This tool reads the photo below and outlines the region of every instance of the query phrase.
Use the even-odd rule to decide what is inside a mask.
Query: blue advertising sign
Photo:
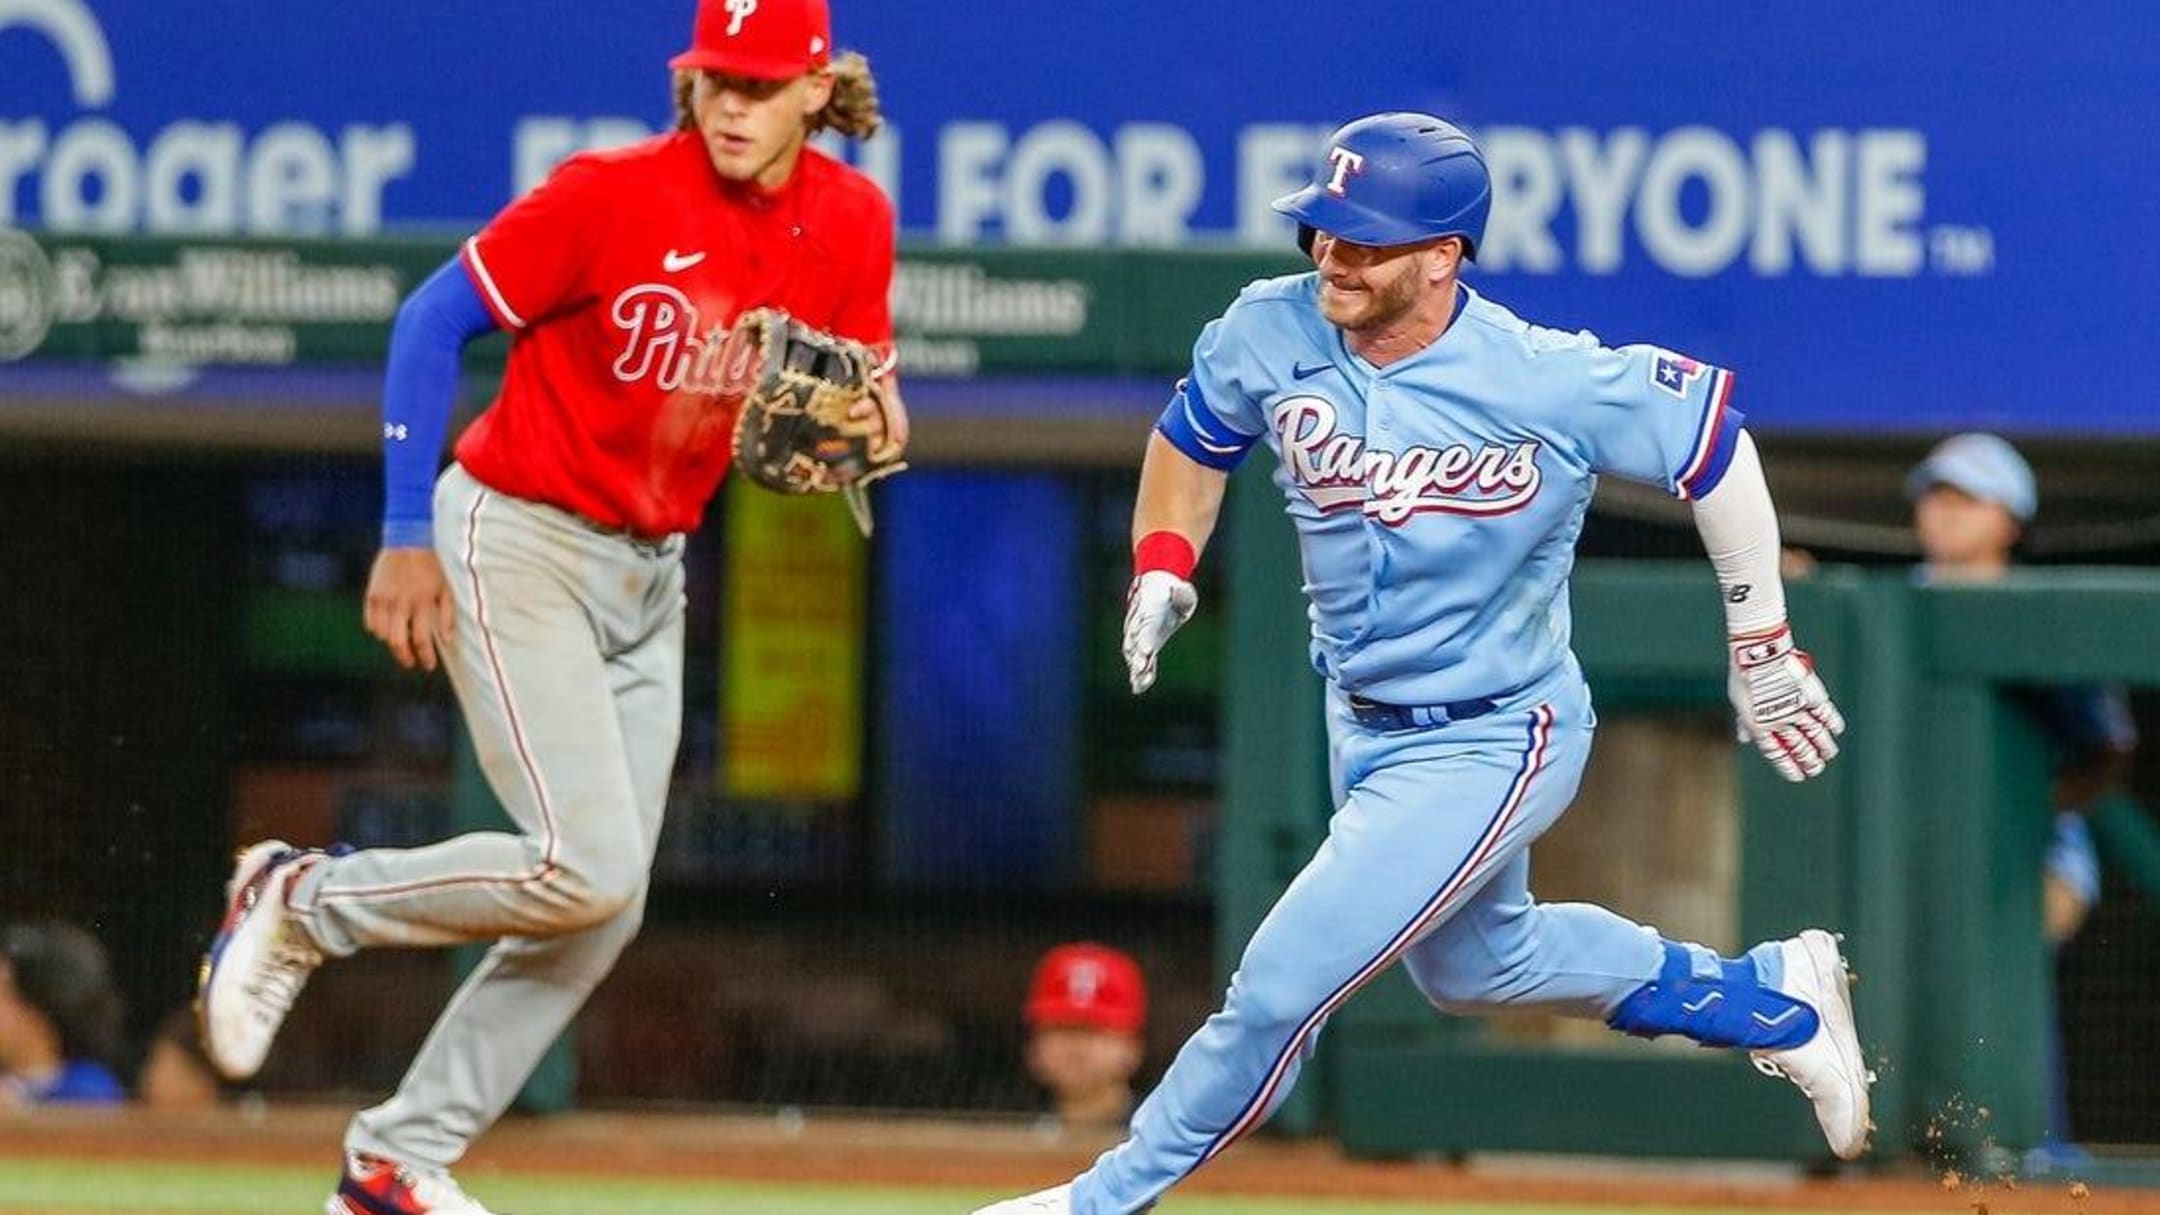
[[[2160,228],[2145,218],[2160,182],[2149,133],[2160,126],[2160,26],[2133,0],[2050,9],[2043,26],[2012,4],[1898,5],[1831,0],[1800,6],[1449,3],[1335,8],[1277,0],[1184,0],[1176,5],[1110,6],[1016,0],[977,10],[836,0],[837,43],[869,53],[892,129],[847,153],[898,199],[903,226],[918,241],[1068,245],[1277,244],[1287,233],[1266,204],[1304,176],[1333,124],[1374,109],[1423,108],[1463,122],[1482,139],[1495,173],[1495,203],[1475,282],[1533,319],[1664,344],[1741,369],[1745,406],[1763,425],[1912,428],[1921,418],[2022,430],[2160,430],[2160,399],[2145,374],[2144,318],[2160,268]],[[665,58],[688,38],[691,0],[623,0],[605,5],[279,3],[243,6],[144,0],[0,0],[0,224],[75,232],[348,234],[471,228],[574,148],[633,139],[670,121]]]

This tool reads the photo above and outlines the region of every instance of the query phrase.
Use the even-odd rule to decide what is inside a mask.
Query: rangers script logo
[[[1430,512],[1482,517],[1508,514],[1524,508],[1535,498],[1543,480],[1537,461],[1540,442],[1527,439],[1510,447],[1487,443],[1476,449],[1462,443],[1440,448],[1414,445],[1398,453],[1367,450],[1362,437],[1339,432],[1337,408],[1322,396],[1302,395],[1287,397],[1274,406],[1271,420],[1280,437],[1283,461],[1300,490],[1324,513],[1356,507],[1390,527],[1399,527],[1417,514]]]

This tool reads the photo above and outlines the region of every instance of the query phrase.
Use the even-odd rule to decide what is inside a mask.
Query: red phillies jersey
[[[462,262],[498,323],[514,336],[498,400],[459,439],[455,457],[481,482],[503,493],[549,504],[649,537],[693,529],[729,467],[735,403],[712,392],[721,338],[741,311],[776,306],[812,325],[881,347],[892,341],[888,294],[893,265],[894,217],[889,201],[866,176],[808,147],[788,183],[775,192],[719,178],[698,135],[679,131],[618,150],[575,155],[463,245]]]

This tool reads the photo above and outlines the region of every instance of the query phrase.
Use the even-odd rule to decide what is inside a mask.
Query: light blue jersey
[[[1742,419],[1729,405],[1732,373],[1650,345],[1605,348],[1593,335],[1534,326],[1463,286],[1453,322],[1439,340],[1413,356],[1379,369],[1352,353],[1318,309],[1316,274],[1255,282],[1199,336],[1193,366],[1157,427],[1182,453],[1207,466],[1228,470],[1262,439],[1279,457],[1275,476],[1300,537],[1316,668],[1345,691],[1397,705],[1438,705],[1488,698],[1510,706],[1570,668],[1567,576],[1598,473],[1655,484],[1684,499],[1707,493],[1724,474]]]

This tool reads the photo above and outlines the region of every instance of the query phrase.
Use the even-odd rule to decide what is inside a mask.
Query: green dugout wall
[[[2034,1144],[2043,1120],[2043,1028],[2051,980],[2039,927],[2040,861],[2049,827],[2043,742],[2000,692],[2008,684],[2099,680],[2160,686],[2160,574],[2057,568],[1990,588],[1920,589],[1896,574],[1833,570],[1789,588],[1793,619],[1850,722],[1842,756],[1821,779],[1790,786],[1750,753],[1739,755],[1738,919],[1742,941],[1780,937],[1812,924],[1842,930],[1857,974],[1856,1013],[1874,1066],[1878,1159],[1913,1153],[1931,1127],[1949,1152]],[[1398,969],[1347,1005],[1278,1124],[1294,1132],[1332,1123],[1352,1153],[1382,1156],[1495,1149],[1816,1160],[1827,1156],[1809,1110],[1787,1084],[1762,1078],[1736,1052],[1662,1050],[1622,1040],[1612,1050],[1499,1044],[1478,1021],[1433,1013]],[[1307,666],[1298,558],[1275,491],[1256,473],[1240,476],[1233,493],[1228,612],[1236,661],[1228,674],[1219,948],[1224,975],[1277,893],[1320,842],[1328,810],[1319,682]],[[1574,576],[1575,638],[1602,716],[1725,704],[1722,616],[1707,563],[1587,563]]]

